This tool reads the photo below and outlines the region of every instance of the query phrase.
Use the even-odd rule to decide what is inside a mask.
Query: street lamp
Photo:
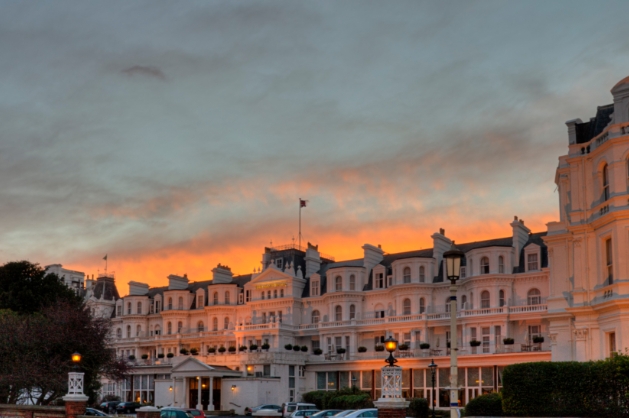
[[[431,369],[432,389],[432,418],[435,418],[435,403],[436,405],[435,398],[436,400],[435,391],[435,378],[437,365],[434,363],[434,359],[430,361],[432,362],[427,366]]]
[[[451,327],[450,334],[450,353],[451,361],[450,384],[450,398],[451,418],[458,418],[457,410],[458,406],[458,374],[457,355],[458,351],[457,344],[457,317],[456,313],[457,305],[457,281],[460,276],[461,262],[465,254],[457,248],[452,241],[451,249],[443,254],[446,266],[446,274],[451,283],[450,288],[450,323]]]
[[[384,362],[388,362],[390,367],[393,367],[397,361],[398,360],[393,357],[393,352],[397,349],[398,345],[398,341],[392,338],[392,336],[389,336],[384,342],[385,349],[389,352],[389,357]]]

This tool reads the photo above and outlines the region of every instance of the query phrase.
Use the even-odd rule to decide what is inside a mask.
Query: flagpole
[[[299,198],[299,237],[298,235],[299,248],[297,249],[301,250],[301,211],[302,207],[301,198]]]

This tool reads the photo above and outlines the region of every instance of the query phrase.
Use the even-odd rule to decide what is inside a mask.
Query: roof
[[[96,299],[100,299],[109,300],[116,300],[120,298],[115,282],[114,278],[108,277],[99,277],[94,285],[93,291],[93,295]]]
[[[610,118],[614,110],[614,105],[612,104],[597,107],[596,117],[591,118],[589,122],[582,123],[575,126],[576,130],[576,140],[577,144],[587,143],[593,138],[600,134],[610,122]]]
[[[628,76],[624,78],[617,83],[616,84],[611,90],[612,93],[619,89],[621,87],[627,85],[629,85],[629,76]]]

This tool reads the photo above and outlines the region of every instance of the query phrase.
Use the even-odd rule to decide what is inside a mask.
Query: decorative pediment
[[[186,372],[201,372],[214,371],[214,368],[200,361],[194,357],[189,357],[177,365],[173,367],[171,373]]]

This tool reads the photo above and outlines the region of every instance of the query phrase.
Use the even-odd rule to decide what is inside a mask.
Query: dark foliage
[[[304,402],[313,403],[321,410],[328,409],[352,409],[373,408],[373,402],[368,393],[362,391],[355,387],[350,388],[345,388],[338,391],[314,391],[306,393],[303,396]]]
[[[502,396],[498,393],[492,393],[479,396],[471,400],[465,407],[465,412],[466,416],[503,416],[504,414],[502,407]]]
[[[429,404],[426,398],[411,398],[408,409],[408,416],[419,418],[429,418]]]

